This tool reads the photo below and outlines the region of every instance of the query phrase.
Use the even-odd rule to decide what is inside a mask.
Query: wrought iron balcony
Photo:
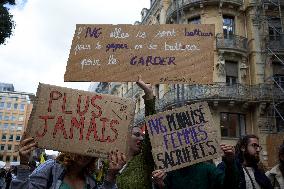
[[[141,109],[135,114],[134,121],[134,125],[136,125],[140,124],[144,122],[145,114],[145,109],[143,109],[145,108]]]
[[[133,85],[133,87],[127,91],[124,95],[124,97],[131,98],[136,97],[134,96],[140,93],[143,93],[142,89],[136,85]]]
[[[267,101],[272,101],[272,99],[277,100],[284,100],[284,96],[282,91],[278,88],[270,84],[261,84],[252,86],[239,84],[231,85],[226,85],[226,83],[218,83],[210,85],[195,85],[185,86],[183,89],[181,86],[178,92],[176,88],[169,91],[160,99],[156,105],[157,111],[162,111],[171,106],[175,105],[184,104],[187,102],[204,100],[208,101],[212,100],[213,101],[217,100],[220,101],[235,101],[244,102]]]
[[[188,8],[194,6],[204,4],[202,5],[209,4],[223,4],[228,3],[233,4],[239,6],[243,5],[243,0],[177,0],[178,2],[178,6],[179,10]],[[170,6],[167,12],[167,17],[175,17],[174,13],[176,13],[177,7],[175,0]]]
[[[244,37],[236,35],[231,35],[225,36],[221,33],[218,33],[216,36],[216,41],[217,49],[224,49],[240,51],[247,52],[248,48],[248,39]]]

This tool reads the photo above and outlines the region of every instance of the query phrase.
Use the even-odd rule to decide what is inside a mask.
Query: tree
[[[4,5],[8,3],[10,5],[15,5],[15,0],[0,0],[0,45],[5,43],[6,38],[8,38],[11,36],[13,28],[15,27],[15,24],[13,20],[12,19],[13,16],[9,13],[9,8],[8,8],[5,6]]]

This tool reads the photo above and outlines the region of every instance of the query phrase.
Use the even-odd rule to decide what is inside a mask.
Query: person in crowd
[[[57,189],[95,189],[98,187],[94,177],[92,175],[95,169],[95,157],[90,157],[72,153],[62,153],[58,156],[56,160],[49,160],[42,164],[38,167],[30,174],[30,168],[28,165],[29,158],[31,153],[36,147],[36,143],[33,138],[29,137],[30,138],[23,137],[20,143],[20,147],[19,151],[20,157],[20,164],[17,171],[18,171],[17,176],[11,183],[11,189],[31,189],[35,188],[40,189],[50,189],[48,188]],[[98,188],[107,189],[112,189],[117,188],[115,182],[118,171],[122,168],[125,163],[125,155],[117,151],[115,152],[111,152],[108,158],[109,160],[109,167],[108,172],[106,176],[105,182]]]
[[[199,163],[186,167],[166,173],[160,169],[153,171],[152,175],[156,188],[160,188],[173,189],[177,188],[180,189],[226,189],[228,188],[233,189],[237,189],[238,187],[239,178],[236,163],[234,159],[234,149],[232,145],[220,144],[221,148],[224,153],[223,159],[224,169],[215,168],[217,167],[213,163],[207,162],[203,162]]]
[[[154,161],[152,157],[150,140],[147,129],[145,131],[145,136],[140,127],[132,127],[130,133],[131,131],[131,135],[129,138],[129,160],[127,163],[122,169],[117,177],[117,182],[118,188],[125,189],[151,189],[152,185],[151,174],[154,169]],[[140,76],[136,82],[139,87],[144,91],[145,95],[143,96],[145,104],[145,115],[151,115],[155,113],[155,106],[154,108],[155,101],[151,85],[145,84],[142,80]]]
[[[237,164],[240,175],[240,179],[239,188],[242,189],[272,189],[272,186],[270,181],[263,171],[258,167],[258,164],[260,160],[260,154],[259,154],[262,149],[262,148],[259,144],[259,138],[255,135],[246,135],[242,137],[241,137],[238,142],[236,146],[236,150]],[[222,166],[224,165],[219,165]]]
[[[6,176],[6,170],[3,168],[1,168],[0,171],[0,189],[5,189],[6,188],[6,184],[5,180]]]
[[[10,188],[10,184],[12,180],[12,169],[10,168],[6,173],[5,184],[6,182],[6,188],[4,189],[9,189]]]
[[[269,178],[271,182],[274,189],[284,189],[284,141],[283,143],[279,148],[278,154],[279,160],[279,164],[278,164],[271,169],[270,171],[266,172],[267,177]]]
[[[153,187],[152,182],[156,187],[163,188],[176,188],[180,189],[187,188],[199,188],[197,189],[210,188],[237,188],[238,178],[237,170],[235,164],[233,163],[234,151],[232,146],[226,145],[221,146],[225,153],[228,161],[228,166],[226,170],[226,174],[209,163],[201,163],[197,165],[190,166],[190,168],[185,168],[181,170],[175,171],[171,174],[166,175],[163,170],[154,170],[154,162],[151,151],[151,146],[147,128],[145,131],[145,136],[143,141],[141,128],[135,127],[132,130],[130,153],[132,155],[132,159],[127,164],[126,168],[123,169],[121,175],[118,176],[117,181],[120,188],[126,189],[131,188],[140,189],[149,189]],[[146,84],[139,78],[137,84],[141,88],[142,88],[145,94],[144,98],[145,102],[145,116],[155,114],[155,98],[150,84]]]

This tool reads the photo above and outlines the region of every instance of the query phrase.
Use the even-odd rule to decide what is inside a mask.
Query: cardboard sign
[[[76,30],[74,35],[64,78],[65,81],[75,81],[124,82],[137,81],[137,76],[141,75],[144,81],[150,83],[191,83],[208,84],[213,82],[213,69],[214,61],[213,46],[215,37],[214,30],[214,25],[204,25],[200,24],[186,25],[143,25],[81,25],[76,25]]]
[[[124,99],[119,97],[94,93],[49,85],[39,83],[37,95],[28,125],[27,131],[29,135],[35,137],[39,147],[49,149],[67,152],[71,152],[86,155],[100,157],[106,157],[108,152],[116,149],[125,154],[128,152],[127,141],[127,136],[129,132],[129,127],[133,122],[134,118],[135,102],[130,99]]]
[[[163,169],[167,172],[185,167],[194,164],[212,159],[218,157],[220,153],[219,141],[217,139],[216,129],[214,126],[211,114],[208,106],[206,102],[202,102],[179,108],[173,110],[160,113],[146,117],[146,123],[150,138],[152,147],[152,151],[153,157],[158,169]]]

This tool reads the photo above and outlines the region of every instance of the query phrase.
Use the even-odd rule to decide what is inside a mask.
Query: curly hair
[[[79,158],[83,156],[84,155],[82,155],[71,153],[63,152],[65,153],[60,153],[58,157],[56,159],[59,163],[63,165],[66,169],[68,171],[72,166]],[[86,165],[84,169],[83,169],[85,173],[90,174],[91,174],[95,173],[96,167],[96,162],[97,158],[96,157],[92,157],[92,160]]]
[[[244,147],[246,149],[249,143],[249,140],[252,138],[259,139],[256,135],[250,134],[251,135],[247,135],[240,137],[240,138],[237,143],[235,147],[236,153],[235,151],[236,155],[236,156],[240,162],[241,164],[244,160],[243,157],[243,153],[241,149]]]

